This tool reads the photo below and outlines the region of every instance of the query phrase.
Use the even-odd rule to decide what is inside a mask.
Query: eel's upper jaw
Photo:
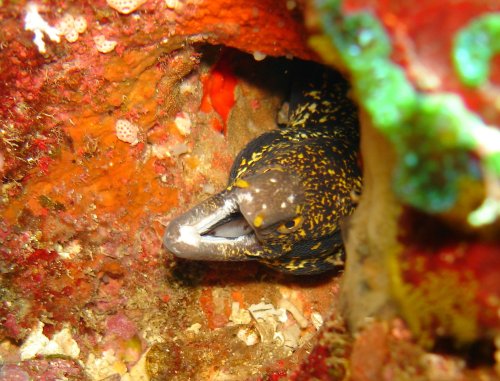
[[[243,219],[238,222],[233,220],[227,223],[223,222],[230,220],[233,215],[237,214],[239,210],[236,193],[224,191],[206,200],[172,221],[168,226],[164,238],[164,244],[166,248],[178,257],[196,260],[229,261],[238,261],[255,259],[251,255],[260,255],[262,249],[253,231]]]

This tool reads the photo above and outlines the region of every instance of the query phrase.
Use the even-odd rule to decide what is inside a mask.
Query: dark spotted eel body
[[[264,134],[249,143],[235,159],[227,188],[193,208],[170,223],[164,237],[164,245],[178,257],[200,260],[232,261],[257,260],[277,270],[295,274],[309,274],[322,272],[343,266],[344,251],[340,230],[341,221],[355,210],[351,194],[361,191],[361,178],[357,156],[359,136],[356,106],[347,97],[348,85],[340,75],[323,69],[310,81],[302,81],[298,98],[292,101],[291,112],[287,126]]]

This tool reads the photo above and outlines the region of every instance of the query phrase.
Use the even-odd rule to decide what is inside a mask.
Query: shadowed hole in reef
[[[437,340],[437,341],[433,349],[436,353],[456,355],[465,359],[468,367],[473,368],[478,368],[484,366],[493,366],[495,363],[495,354],[496,348],[494,343],[490,340],[478,340],[458,347],[456,341],[450,337],[444,337]]]
[[[165,310],[165,314],[171,317],[165,327],[165,342],[155,345],[147,357],[147,367],[155,380],[166,376],[174,380],[200,377],[200,371],[213,366],[212,372],[222,377],[238,374],[238,380],[257,375],[265,375],[268,369],[278,368],[278,361],[286,358],[288,363],[279,365],[293,370],[305,355],[305,348],[311,348],[316,332],[311,321],[311,313],[319,311],[325,319],[330,313],[337,293],[340,272],[336,270],[317,275],[300,277],[279,273],[253,262],[203,262],[175,259],[170,262],[166,282],[175,291]],[[272,128],[276,128],[279,122],[286,123],[283,113],[292,91],[293,71],[303,80],[308,73],[297,71],[298,64],[296,60],[269,57],[262,61],[256,62],[252,56],[230,49],[215,47],[201,47],[201,70],[208,72],[218,69],[225,75],[234,76],[238,82],[234,106],[228,115],[227,130],[223,131],[234,156],[250,139],[247,130],[254,127],[254,137],[268,130],[256,125],[252,117],[265,107],[271,115],[273,122]],[[301,339],[300,345],[291,351],[284,346],[261,338],[267,334],[259,331],[258,324],[254,319],[249,323],[233,323],[228,320],[232,302],[238,302],[242,310],[262,302],[277,308],[282,298],[291,301],[308,320],[308,328],[301,328],[294,323],[295,317],[288,312],[288,324],[300,331]],[[247,344],[241,339],[243,329],[261,335],[260,341],[254,345]],[[188,209],[189,205],[179,205],[176,216]],[[246,123],[241,123],[239,112],[246,113]],[[260,96],[259,100],[251,99],[255,94]],[[265,103],[270,99],[273,103],[272,107]],[[199,196],[198,202],[205,197]],[[201,348],[204,355],[199,355]]]
[[[306,87],[309,88],[309,83],[332,84],[335,90],[340,82],[336,76],[326,82],[324,78],[321,74],[326,68],[314,63],[276,58],[269,58],[263,62],[255,62],[251,56],[229,49],[223,49],[221,54],[218,48],[210,47],[204,52],[203,57],[209,57],[201,59],[202,65],[210,62],[212,75],[218,77],[219,85],[215,85],[209,81],[204,82],[204,93],[201,108],[203,112],[207,91],[212,97],[211,102],[214,107],[220,102],[214,99],[219,95],[211,93],[214,87],[221,86],[221,93],[225,82],[231,82],[235,77],[239,84],[245,83],[258,88],[262,91],[278,98],[281,109],[274,104],[274,110],[269,110],[273,115],[272,129],[275,129],[280,123],[279,116],[284,114],[285,104],[290,103],[293,105],[300,105],[299,117],[294,119],[294,125],[302,125],[297,130],[304,129],[306,131],[314,120],[319,121],[318,125],[331,126],[331,130],[340,130],[335,132],[336,137],[341,137],[336,141],[350,141],[355,142],[353,147],[357,147],[357,133],[348,133],[342,132],[354,130],[351,125],[357,128],[357,118],[345,117],[348,115],[355,115],[356,109],[350,105],[345,108],[347,102],[339,101],[343,96],[333,98],[326,100],[318,96],[319,92],[315,91],[315,98],[305,98],[301,93]],[[204,226],[199,232],[195,225],[189,228],[190,234],[194,234],[189,240],[201,238],[203,242],[210,243],[211,246],[215,246],[217,242],[228,241],[234,242],[233,238],[242,237],[246,235],[256,237],[248,223],[242,218],[245,214],[240,211],[237,205],[230,215],[222,216],[220,220],[210,218],[213,223],[209,226]],[[238,101],[231,110],[231,117],[227,120],[223,120],[224,125],[227,121],[227,131],[225,126],[222,131],[226,136],[230,146],[232,140],[240,140],[238,144],[232,146],[240,148],[232,152],[235,154],[241,150],[245,144],[242,144],[241,136],[248,138],[242,142],[245,143],[252,141],[250,147],[260,150],[269,143],[260,141],[259,146],[255,146],[255,141],[248,137],[247,130],[251,129],[260,131],[259,135],[254,132],[254,138],[271,129],[268,126],[263,129],[259,126],[252,126],[253,120],[247,121],[247,126],[234,121],[242,110],[238,108]],[[355,204],[357,189],[350,189],[349,196],[340,194],[335,194],[342,185],[324,185],[320,184],[315,187],[308,185],[306,192],[313,193],[321,193],[325,188],[336,189],[330,193],[324,193],[324,199],[341,200],[336,203],[345,204],[350,203],[348,208],[352,208],[351,203]],[[170,247],[172,251],[183,257],[196,259],[196,254],[181,255],[183,251],[186,247],[180,237],[174,239],[180,230],[172,229],[173,234],[168,236],[170,239],[164,241],[174,243]],[[337,156],[329,154],[327,160],[323,155],[317,163],[329,163],[323,165],[334,166],[332,170],[328,170],[329,173],[344,172],[344,168],[342,162],[346,156]],[[322,172],[320,164],[306,167],[311,176],[315,176],[311,182],[316,181],[316,176],[318,181],[327,180],[334,184],[339,184],[344,183],[344,179],[339,180],[335,179],[330,180],[331,175],[324,175],[314,175]],[[336,116],[331,119],[323,118],[319,119],[324,112],[314,112],[317,108],[323,110],[327,107],[323,104],[333,105],[331,114]],[[335,241],[340,242],[340,235],[336,229],[335,235],[329,230],[328,246],[332,248]],[[318,139],[319,143],[313,143],[315,148],[322,151],[320,147],[330,145],[331,140],[324,140]],[[258,100],[251,100],[251,107],[256,109],[261,107],[265,103]],[[299,262],[314,263],[310,260],[302,261],[303,255],[297,258],[297,267],[294,263],[290,268],[296,267],[300,269]],[[264,235],[268,235],[271,229],[257,233],[257,240],[261,241]],[[313,162],[318,159],[311,153],[307,151],[305,161],[310,160]],[[335,214],[338,209],[334,205],[324,213]],[[305,245],[301,246],[303,252],[307,251],[313,253],[309,248],[316,245],[309,245]],[[317,225],[324,225],[326,229],[330,229],[325,222],[318,223],[317,216],[313,216]],[[337,226],[342,225],[342,219],[339,221],[334,220],[333,226]],[[276,161],[266,165],[272,165],[281,166],[279,162]],[[273,244],[277,247],[278,243],[274,237]],[[341,89],[338,94],[344,94],[345,89]],[[338,170],[333,163],[340,163]],[[350,150],[344,152],[352,152],[357,149],[348,148]],[[262,204],[265,209],[266,202],[259,200]],[[306,205],[313,205],[312,201],[307,201]],[[248,156],[246,160],[254,161],[252,153],[252,160]],[[276,228],[279,228],[279,219],[276,223]],[[206,254],[202,257],[208,258],[210,254]],[[332,152],[338,152],[336,146]],[[224,187],[219,186],[216,190],[220,190]],[[243,95],[240,99],[246,96],[243,89]],[[316,243],[312,239],[307,242]],[[247,147],[246,152],[252,152]],[[178,241],[182,245],[175,245]],[[306,274],[310,271],[301,271]],[[313,223],[312,216],[309,221]],[[325,240],[325,235],[320,239]],[[228,112],[226,111],[218,113],[220,114]],[[285,120],[281,124],[287,124]],[[271,258],[276,257],[274,253]],[[188,209],[181,206],[181,209]],[[276,135],[272,135],[274,140]],[[292,139],[299,139],[297,134],[297,137]],[[349,199],[350,197],[351,201],[344,201]],[[279,185],[282,188],[284,184]],[[181,227],[184,225],[175,225]],[[323,119],[327,120],[326,124]],[[300,157],[304,157],[302,153]],[[199,200],[203,200],[202,196]],[[229,81],[228,78],[233,78]],[[323,134],[323,132],[317,134]]]

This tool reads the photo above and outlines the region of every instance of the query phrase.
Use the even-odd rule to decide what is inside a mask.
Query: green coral
[[[346,15],[342,14],[340,0],[317,0],[322,27],[343,64],[351,72],[354,91],[359,102],[369,114],[374,125],[391,141],[398,155],[393,184],[394,191],[403,202],[429,213],[446,213],[455,206],[460,195],[460,184],[482,181],[482,171],[492,171],[492,176],[500,176],[500,165],[499,148],[500,133],[492,128],[484,125],[480,118],[468,110],[459,97],[448,93],[428,95],[417,91],[406,77],[402,68],[389,60],[392,49],[389,37],[378,20],[367,11]],[[496,143],[486,152],[482,153],[481,161],[473,160],[473,153],[480,151],[479,146],[494,136]],[[484,137],[476,131],[487,131]],[[492,222],[479,220],[479,223]]]
[[[417,96],[414,108],[415,112],[405,124],[403,130],[396,132],[396,136],[392,136],[391,140],[397,143],[397,148],[400,159],[395,171],[394,181],[396,194],[403,199],[411,197],[408,201],[417,208],[431,212],[441,212],[451,209],[457,201],[459,184],[466,179],[480,180],[481,172],[477,163],[470,158],[469,151],[473,149],[473,138],[467,129],[461,127],[465,124],[471,126],[477,122],[470,113],[464,109],[460,99],[456,96],[449,94],[436,94],[438,95]]]
[[[500,52],[500,13],[491,13],[474,20],[467,26],[461,30],[457,34],[454,40],[453,53],[453,60],[455,68],[462,82],[467,85],[473,87],[477,87],[483,84],[487,80],[490,70],[490,62],[493,56]]]

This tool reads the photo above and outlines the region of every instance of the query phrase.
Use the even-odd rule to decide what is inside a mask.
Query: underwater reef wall
[[[500,7],[496,1],[420,2],[349,0],[284,1],[262,0],[140,0],[56,1],[0,2],[0,363],[0,379],[153,380],[291,379],[296,380],[492,380],[500,378],[500,121],[499,67]],[[161,245],[165,226],[173,217],[224,186],[234,156],[252,138],[275,127],[287,91],[289,62],[293,59],[313,60],[340,70],[352,83],[352,97],[360,107],[363,190],[356,213],[342,226],[347,253],[345,272],[297,279],[250,264],[194,264],[176,260]]]
[[[495,336],[498,325],[498,284],[492,281],[498,269],[498,229],[499,141],[499,111],[491,101],[496,99],[495,48],[492,42],[500,21],[499,14],[492,12],[493,3],[469,4],[465,2],[451,7],[425,3],[409,8],[387,3],[366,11],[363,2],[342,2],[320,2],[318,12],[325,34],[317,37],[316,45],[326,58],[346,69],[351,74],[354,95],[362,107],[364,137],[362,147],[365,176],[365,190],[349,234],[353,235],[349,259],[355,267],[365,257],[378,258],[385,296],[377,302],[371,297],[373,311],[388,304],[383,299],[392,299],[417,335],[449,335],[465,342],[490,334]],[[354,288],[350,278],[361,276],[363,271],[351,271],[348,264],[344,291],[349,294]],[[439,30],[440,38],[431,41],[429,37]],[[352,311],[354,325],[359,312]],[[440,12],[446,10],[445,18]]]

